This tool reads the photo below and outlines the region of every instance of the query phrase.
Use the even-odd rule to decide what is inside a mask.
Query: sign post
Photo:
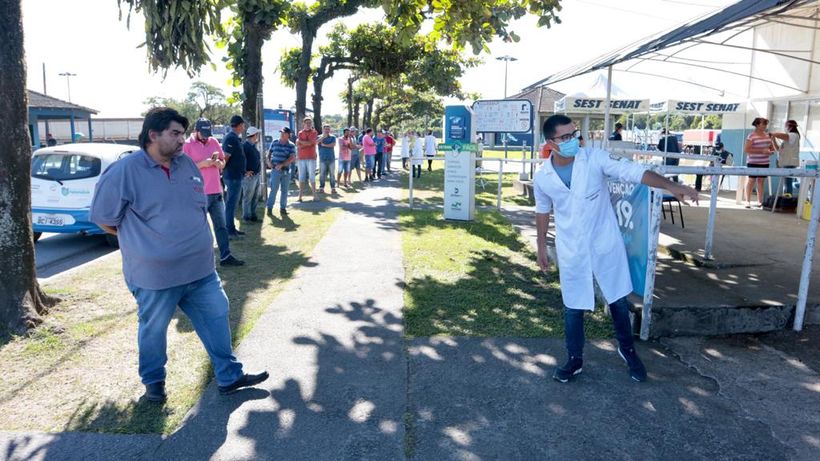
[[[474,219],[475,211],[475,153],[478,147],[474,144],[465,144],[454,143],[438,145],[439,151],[445,151],[444,208],[444,219],[469,221]]]

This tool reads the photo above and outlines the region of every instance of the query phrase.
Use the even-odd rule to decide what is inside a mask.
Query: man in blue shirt
[[[241,135],[245,128],[245,123],[242,117],[238,115],[233,115],[230,120],[231,131],[224,137],[222,146],[226,159],[226,163],[223,173],[223,180],[227,189],[226,198],[226,225],[230,239],[245,235],[245,233],[236,229],[234,220],[237,206],[242,189],[242,181],[245,175],[246,169],[246,160],[242,144]]]
[[[270,179],[270,192],[267,199],[266,206],[266,212],[270,217],[272,214],[272,208],[276,200],[277,192],[280,194],[280,212],[283,217],[288,214],[286,210],[290,179],[289,170],[290,164],[294,162],[296,158],[296,150],[294,144],[289,141],[291,130],[289,127],[283,127],[280,132],[280,136],[278,140],[274,140],[271,144],[267,160],[267,166],[271,168]]]
[[[144,399],[159,402],[167,400],[165,390],[167,329],[177,306],[189,317],[212,362],[220,394],[230,394],[241,388],[255,385],[267,379],[267,372],[252,375],[243,372],[242,365],[233,355],[228,317],[229,303],[215,269],[211,231],[207,219],[207,202],[202,175],[193,160],[181,152],[188,120],[173,109],[161,107],[152,109],[146,114],[139,140],[142,149],[114,163],[101,177],[96,189],[90,212],[91,220],[107,232],[118,236],[122,257],[124,278],[138,305],[138,321],[139,373],[146,388]]]
[[[336,137],[331,134],[331,127],[328,125],[324,125],[322,134],[319,140],[320,179],[320,185],[319,189],[324,195],[325,179],[327,174],[330,174],[331,193],[336,195],[335,160],[335,153]]]
[[[378,130],[376,134],[374,141],[376,145],[376,151],[375,160],[376,164],[374,169],[374,173],[379,179],[381,178],[385,168],[384,162],[385,142],[386,144],[385,134],[384,130]]]
[[[245,141],[242,146],[246,161],[246,171],[242,181],[242,210],[243,222],[248,223],[255,223],[259,221],[256,212],[259,194],[259,181],[261,170],[261,156],[256,146],[259,136],[260,130],[252,125],[247,131],[247,136]]]

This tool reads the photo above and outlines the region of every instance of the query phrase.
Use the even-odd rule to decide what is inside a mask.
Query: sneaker
[[[331,190],[331,194],[333,194],[333,195],[337,194],[337,190],[334,188],[332,189]]]
[[[619,345],[618,349],[618,353],[628,366],[630,375],[632,379],[638,382],[644,382],[647,378],[647,373],[645,367],[633,347],[626,350],[622,350]]]
[[[283,216],[289,215],[288,214],[288,213],[286,209],[285,208],[281,208],[280,210],[280,214]]]
[[[273,212],[272,214],[272,208],[266,208],[266,215],[268,216],[272,216]]]
[[[582,369],[583,361],[581,357],[570,357],[564,365],[555,368],[553,379],[562,383],[568,382],[572,377],[581,373]]]
[[[238,230],[235,230],[234,233],[236,235],[242,236],[246,235],[246,233],[242,231]]]
[[[228,257],[220,261],[220,266],[242,266],[246,263],[245,262],[236,258],[232,255],[229,255]]]
[[[153,383],[145,385],[145,392],[142,397],[146,400],[152,402],[165,402],[167,399],[167,395],[165,389],[165,384],[164,380],[159,382]]]
[[[220,395],[230,395],[245,387],[251,387],[268,379],[269,375],[267,371],[263,371],[262,373],[256,374],[244,374],[232,384],[225,386],[219,386],[219,391]]]

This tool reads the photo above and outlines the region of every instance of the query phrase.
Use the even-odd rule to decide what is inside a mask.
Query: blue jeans
[[[793,194],[794,190],[794,178],[790,177],[784,177],[783,179],[785,182],[785,188],[784,192],[788,194]],[[786,166],[782,168],[795,168],[797,167],[791,166]]]
[[[225,220],[225,210],[222,193],[207,195],[208,203],[208,210],[213,226],[215,236],[220,253],[220,262],[231,255],[229,243],[228,233]]]
[[[335,159],[331,159],[329,160],[320,160],[320,184],[319,188],[324,190],[325,184],[325,177],[329,172],[331,188],[336,189],[335,168]]]
[[[282,171],[273,168],[270,173],[270,183],[269,181],[270,190],[266,204],[266,209],[272,209],[278,192],[280,193],[280,209],[286,209],[288,192],[290,180],[289,168],[285,167]]]
[[[231,334],[228,317],[229,303],[216,271],[199,280],[183,285],[160,290],[151,290],[127,285],[138,305],[138,321],[139,373],[143,384],[150,384],[166,380],[165,366],[167,362],[167,329],[177,306],[187,315],[211,359],[217,382],[220,386],[225,386],[233,383],[242,376],[242,365],[232,353]]]
[[[242,189],[242,179],[232,179],[224,177],[222,178],[226,186],[227,190],[225,201],[225,208],[226,226],[229,234],[236,232],[235,221],[235,215],[238,202]]]
[[[375,156],[375,166],[374,171],[373,173],[380,178],[384,172],[383,153],[381,153],[377,152]]]
[[[582,357],[585,339],[584,332],[584,316],[585,310],[578,309],[564,308],[565,338],[567,350],[570,357]],[[632,305],[625,296],[609,305],[611,315],[616,338],[621,348],[626,349],[633,347],[634,343],[629,318],[629,311]]]

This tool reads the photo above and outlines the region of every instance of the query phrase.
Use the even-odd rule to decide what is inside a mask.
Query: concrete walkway
[[[80,434],[0,434],[0,459],[291,460],[528,460],[569,459],[820,460],[820,330],[810,329],[800,335],[787,332],[758,337],[740,336],[723,339],[689,338],[637,344],[650,374],[648,383],[632,382],[611,341],[590,341],[585,351],[584,372],[568,385],[551,380],[552,368],[565,357],[561,338],[403,338],[401,310],[405,289],[412,297],[412,283],[405,288],[397,218],[398,179],[392,178],[358,193],[355,203],[308,202],[298,206],[319,211],[330,205],[346,210],[315,249],[310,266],[301,269],[239,347],[238,354],[249,370],[269,369],[273,377],[261,386],[226,397],[219,396],[213,382],[178,430],[169,437]]]

